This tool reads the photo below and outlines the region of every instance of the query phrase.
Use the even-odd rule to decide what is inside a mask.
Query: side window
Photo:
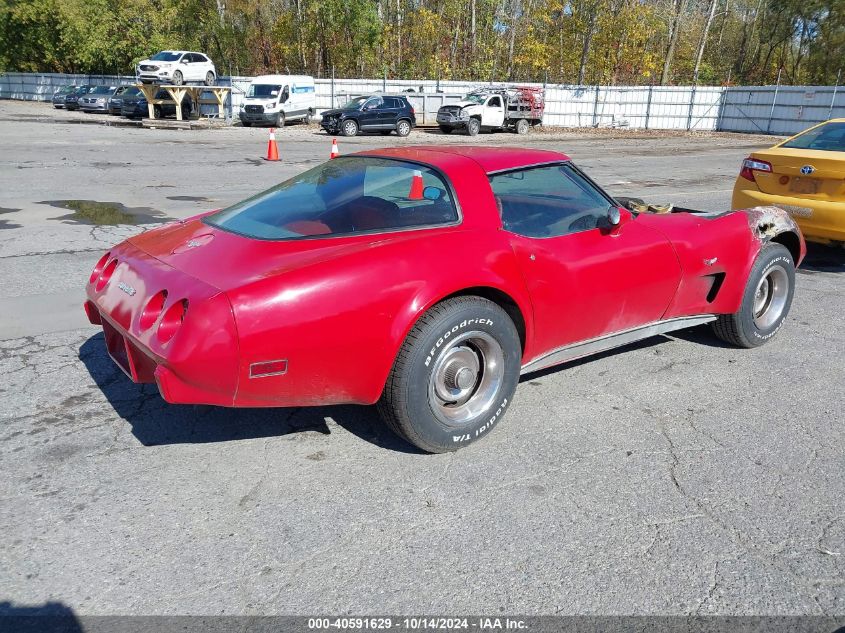
[[[373,97],[375,98],[368,99],[364,106],[363,110],[369,110],[376,109],[382,105],[382,98]]]
[[[187,53],[182,56],[181,62],[192,63],[193,61],[193,56],[189,53]]]
[[[207,63],[209,60],[204,55],[200,54],[194,54],[193,57],[194,57],[194,61],[201,63]]]
[[[498,96],[492,96],[488,102],[488,107],[501,107],[502,105],[501,98]]]
[[[612,202],[568,164],[532,168],[499,174],[490,177],[490,184],[498,206],[504,229],[523,236],[540,238],[560,236],[607,226],[607,212]]]

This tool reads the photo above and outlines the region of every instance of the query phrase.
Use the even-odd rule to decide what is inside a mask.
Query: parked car
[[[120,115],[122,112],[123,100],[138,97],[143,95],[140,89],[134,86],[120,86],[114,93],[109,100],[108,105],[108,112],[112,115]]]
[[[143,118],[149,116],[148,102],[145,96],[139,90],[139,95],[135,97],[124,97],[121,113],[124,117],[133,118]],[[162,118],[176,115],[176,105],[169,93],[163,89],[159,89],[155,96],[156,100],[161,99],[168,101],[166,103],[154,105],[154,110],[155,118]],[[182,118],[186,120],[190,118],[193,108],[191,96],[186,94],[183,99],[181,106],[182,110]]]
[[[109,100],[116,90],[116,86],[96,86],[87,93],[79,98],[78,103],[80,109],[86,112],[108,112],[108,104]]]
[[[64,86],[55,91],[52,97],[52,103],[55,108],[60,109],[65,107],[65,100],[67,96],[73,92],[77,87],[69,84],[68,86]]]
[[[79,108],[78,100],[95,87],[91,85],[81,85],[83,86],[78,86],[71,92],[66,95],[65,100],[65,109],[69,111],[80,109]]]
[[[338,157],[230,207],[152,229],[118,244],[100,258],[89,277],[85,309],[90,322],[102,326],[109,355],[135,383],[155,383],[166,402],[243,407],[278,407],[376,403],[390,428],[426,452],[457,450],[489,434],[511,405],[520,375],[674,330],[710,323],[719,337],[742,348],[764,345],[781,329],[793,298],[795,269],[806,253],[799,227],[777,207],[720,213],[633,213],[605,193],[561,153],[546,150],[454,145],[374,150]]]
[[[329,134],[340,134],[344,136],[354,136],[361,132],[381,132],[384,136],[394,131],[400,136],[407,136],[416,125],[415,110],[404,95],[372,95],[354,98],[340,108],[328,110],[322,113],[321,127]]]
[[[248,127],[254,123],[270,124],[276,127],[283,127],[287,121],[302,120],[307,124],[316,110],[316,96],[314,78],[309,76],[266,75],[256,77],[252,80],[239,113],[239,117],[244,127]]]
[[[179,85],[190,82],[200,82],[210,86],[215,84],[217,75],[215,66],[209,57],[203,53],[184,51],[161,51],[148,59],[140,61],[136,66],[136,74],[138,81],[145,83],[157,83]]]
[[[439,108],[437,115],[437,123],[443,133],[448,134],[457,129],[465,129],[470,136],[474,136],[483,131],[509,130],[524,135],[534,126],[541,124],[545,106],[545,92],[542,88],[530,87],[492,87],[478,90],[468,94],[462,101],[447,104]]]
[[[809,241],[845,243],[845,187],[842,182],[845,171],[845,118],[837,118],[821,123],[767,149],[754,152],[744,160],[733,190],[732,208],[760,205],[774,205],[784,209],[792,215]]]

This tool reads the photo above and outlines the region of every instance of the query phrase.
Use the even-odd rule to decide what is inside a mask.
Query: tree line
[[[132,74],[135,62],[161,49],[184,49],[208,52],[221,74],[250,75],[268,72],[301,73],[317,76],[415,78],[479,81],[527,81],[572,84],[773,84],[779,73],[784,84],[832,84],[845,60],[845,0],[131,0],[0,0],[0,71]]]

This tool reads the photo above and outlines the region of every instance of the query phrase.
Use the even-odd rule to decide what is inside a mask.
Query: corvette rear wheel
[[[521,349],[518,333],[508,314],[492,301],[478,297],[456,297],[436,305],[423,316],[408,335],[395,362],[378,405],[380,413],[389,427],[400,436],[425,451],[435,453],[453,451],[476,441],[487,434],[501,419],[511,402],[519,378]]]
[[[761,250],[750,272],[740,309],[736,314],[721,315],[713,325],[714,331],[718,337],[727,342],[741,347],[750,348],[762,345],[772,338],[781,328],[789,311],[794,293],[795,267],[791,254],[783,245],[775,243],[767,243]]]

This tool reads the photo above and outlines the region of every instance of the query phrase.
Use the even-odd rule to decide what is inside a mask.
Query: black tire
[[[397,122],[396,131],[397,135],[401,137],[406,137],[410,134],[411,130],[411,122],[405,119],[402,119]]]
[[[479,120],[472,117],[467,123],[466,130],[467,128],[467,133],[471,136],[477,136],[481,129],[481,124]]]
[[[162,111],[161,106],[157,105],[154,105],[153,111],[155,120],[156,119],[161,119],[162,117]]]
[[[183,76],[181,72],[181,71],[176,70],[173,74],[172,79],[172,84],[178,86],[184,85],[183,84]]]
[[[352,119],[348,119],[341,123],[341,135],[347,137],[357,136],[359,129],[358,125],[356,121]]]
[[[524,135],[528,133],[530,129],[530,125],[526,119],[520,119],[516,124],[515,129],[517,134]]]
[[[511,402],[519,379],[521,359],[521,346],[516,327],[506,312],[496,304],[482,297],[469,296],[450,299],[436,305],[422,316],[408,335],[395,361],[378,405],[381,416],[393,431],[422,450],[433,453],[449,452],[468,445],[487,435],[500,420]],[[456,400],[451,404],[441,399],[439,389],[450,390],[449,395],[461,394],[465,401]]]
[[[286,122],[286,118],[284,112],[278,112],[275,118],[275,128],[283,128]]]
[[[216,79],[214,74],[212,71],[208,71],[205,78],[205,82],[204,82],[206,86],[211,86],[215,85]]]
[[[721,339],[738,347],[751,348],[761,346],[770,340],[781,328],[789,311],[794,294],[795,276],[795,268],[793,259],[788,249],[779,243],[768,243],[763,246],[752,267],[746,285],[740,309],[737,313],[719,316],[713,327],[715,334]]]
[[[444,125],[440,125],[439,127],[440,131],[444,134],[450,134],[453,130],[453,128],[449,126]]]
[[[181,107],[182,117],[183,120],[188,120],[191,118],[192,110],[191,106],[183,104]]]
[[[383,136],[389,136],[392,132],[393,131],[387,130],[383,130],[379,133]]]

